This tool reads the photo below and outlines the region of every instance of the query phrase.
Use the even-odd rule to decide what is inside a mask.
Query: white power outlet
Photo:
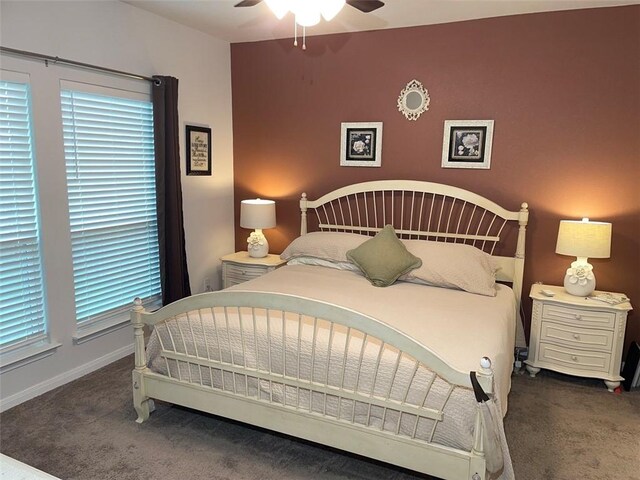
[[[203,287],[205,292],[211,292],[212,290],[211,284],[211,280],[209,277],[205,277],[203,281]]]

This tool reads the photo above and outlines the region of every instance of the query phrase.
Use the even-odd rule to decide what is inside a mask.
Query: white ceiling
[[[322,21],[319,25],[307,29],[307,35],[313,35],[373,30],[444,23],[474,19],[539,12],[640,4],[640,0],[384,0],[385,6],[367,15],[347,5],[331,22]],[[129,4],[233,43],[293,37],[293,16],[289,14],[279,22],[264,2],[253,7],[233,8],[239,0],[120,0]]]

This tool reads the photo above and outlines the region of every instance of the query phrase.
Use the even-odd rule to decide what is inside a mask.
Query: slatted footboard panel
[[[176,316],[156,325],[148,349],[151,369],[180,381],[338,420],[403,436],[470,450],[473,439],[471,433],[475,416],[475,405],[470,389],[448,382],[410,354],[366,332],[319,317],[276,309],[225,306],[194,310]],[[453,428],[465,423],[467,436],[451,438]],[[443,423],[447,409],[457,414]]]

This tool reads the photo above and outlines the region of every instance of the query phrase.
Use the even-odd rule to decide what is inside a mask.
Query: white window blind
[[[30,92],[28,83],[0,81],[0,351],[4,352],[46,338],[45,298],[42,274],[36,188],[35,182],[30,113]]]
[[[77,323],[85,325],[127,311],[136,296],[148,302],[157,302],[161,295],[159,268],[153,135],[153,112],[151,102],[62,89],[61,98],[67,183],[71,231]]]

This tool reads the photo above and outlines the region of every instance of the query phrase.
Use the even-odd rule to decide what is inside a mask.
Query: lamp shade
[[[276,226],[276,221],[275,202],[272,200],[266,200],[257,198],[259,199],[242,200],[241,204],[240,221],[240,226],[244,228],[255,229],[261,229],[272,228]]]
[[[560,223],[556,248],[556,253],[578,257],[595,258],[610,258],[611,235],[612,227],[611,223],[603,222],[592,222],[585,218],[581,221],[563,220]]]

